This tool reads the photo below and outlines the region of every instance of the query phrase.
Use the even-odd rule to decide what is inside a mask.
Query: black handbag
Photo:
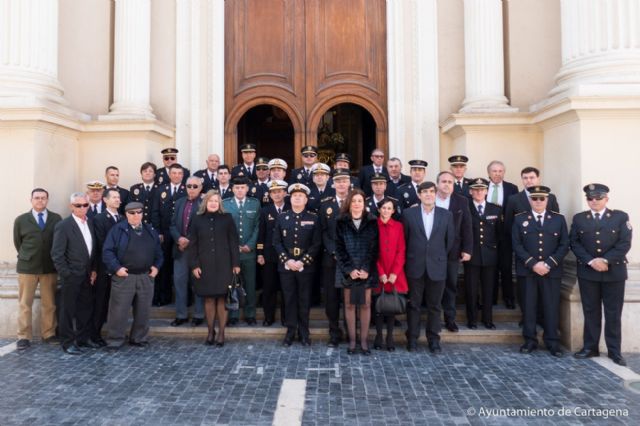
[[[225,308],[230,311],[234,311],[244,307],[246,300],[246,292],[244,289],[241,276],[234,273],[232,278],[232,282],[229,284],[225,301]]]
[[[391,293],[385,293],[383,289],[376,302],[375,307],[377,313],[384,315],[398,315],[406,313],[406,298],[398,293],[394,285]]]

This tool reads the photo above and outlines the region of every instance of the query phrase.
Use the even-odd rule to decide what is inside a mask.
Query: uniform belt
[[[301,255],[303,251],[303,249],[298,247],[292,247],[294,248],[289,248],[287,249],[290,254],[297,257]]]

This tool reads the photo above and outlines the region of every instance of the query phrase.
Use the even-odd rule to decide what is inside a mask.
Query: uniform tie
[[[600,213],[595,213],[595,219],[598,223],[600,220]]]
[[[97,211],[97,205],[94,204],[93,206],[93,210],[92,208],[94,214],[95,214],[99,213]]]
[[[481,217],[483,214],[483,205],[478,205],[477,209],[478,211],[478,213]]]
[[[119,217],[117,214],[113,216],[113,219],[116,224],[119,220]]]
[[[490,202],[494,204],[498,204],[498,186],[497,184],[493,184],[493,190]]]
[[[542,225],[542,215],[537,215],[536,218],[538,226],[542,227],[543,223]]]
[[[38,215],[38,225],[42,231],[45,227],[45,223],[43,217],[43,212],[39,212]]]
[[[146,191],[147,193],[150,192],[150,185],[146,185]]]
[[[243,208],[243,201],[241,201],[243,200],[239,201],[239,210],[242,210]]]
[[[281,212],[281,208],[279,207],[277,207],[277,213],[280,214]]]

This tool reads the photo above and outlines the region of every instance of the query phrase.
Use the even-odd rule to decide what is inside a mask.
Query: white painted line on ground
[[[335,371],[335,377],[338,378],[340,377],[340,370],[339,363],[335,363],[334,365]]]
[[[264,367],[258,367],[256,373],[259,375],[263,375],[264,371]]]
[[[4,346],[0,347],[0,357],[1,357],[12,352],[16,350],[17,348],[16,342],[13,342]]]
[[[273,425],[278,426],[282,425],[286,426],[301,425],[304,407],[306,388],[306,380],[302,379],[284,379],[281,388],[277,403],[277,406],[274,414]]]
[[[231,374],[238,374],[240,369],[242,366],[242,361],[238,361],[234,367],[231,372]]]
[[[636,373],[628,367],[620,366],[616,364],[610,359],[607,357],[595,357],[589,359],[605,368],[613,373],[622,379],[627,381],[631,381],[640,380],[640,375]]]

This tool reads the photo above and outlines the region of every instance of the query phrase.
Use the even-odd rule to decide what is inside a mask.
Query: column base
[[[110,108],[109,114],[99,116],[98,120],[102,121],[119,120],[155,120],[156,118],[152,111],[151,107],[147,105],[115,103]]]
[[[509,113],[518,112],[518,108],[510,106],[506,97],[502,96],[497,96],[493,97],[469,98],[464,100],[461,108],[459,112],[462,113]]]

